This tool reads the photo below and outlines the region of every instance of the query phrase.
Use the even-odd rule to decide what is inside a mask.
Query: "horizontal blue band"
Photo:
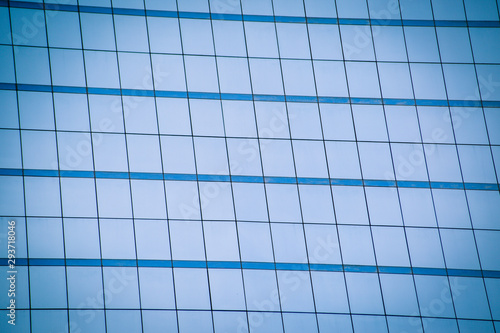
[[[347,272],[358,272],[371,273],[375,273],[379,270],[377,270],[377,266],[365,265],[367,266],[357,265],[344,265],[344,271]]]
[[[351,97],[349,101],[353,104],[365,104],[378,105],[382,104],[382,99],[374,98],[355,98]]]
[[[494,191],[499,190],[499,184],[495,183],[472,183],[450,182],[438,182],[390,180],[358,179],[345,179],[278,177],[249,176],[237,175],[183,174],[159,173],[123,172],[101,171],[65,170],[19,169],[6,169],[0,169],[0,176],[21,176],[46,177],[89,178],[118,179],[161,180],[198,181],[236,182],[251,183],[290,184],[313,185],[357,186],[384,187],[421,188],[455,189],[482,190]]]
[[[482,277],[482,274],[480,270],[459,269],[458,269],[447,269],[447,271],[448,275],[453,276],[472,277]]]
[[[396,186],[396,182],[391,180],[364,180],[363,182],[365,186],[384,187],[392,187]]]
[[[465,189],[470,190],[498,190],[499,188],[498,184],[491,184],[473,183],[464,183],[464,185]]]
[[[349,98],[347,97],[318,97],[318,101],[321,103],[326,103],[341,104],[345,104],[349,103]]]
[[[447,274],[446,269],[442,268],[422,268],[414,267],[412,268],[413,274],[420,275],[433,275],[444,276]]]
[[[309,269],[309,265],[305,263],[276,263],[276,269],[279,270],[284,270],[303,271],[308,271]]]
[[[399,274],[411,274],[412,270],[411,271],[411,267],[395,267],[379,266],[378,269],[379,273]]]
[[[61,177],[80,178],[94,178],[95,176],[93,171],[89,171],[67,170],[61,170],[59,173]]]
[[[210,17],[214,20],[221,20],[238,21],[242,21],[243,17],[241,14],[232,14],[216,13],[212,13]]]
[[[305,184],[324,185],[328,185],[330,184],[330,180],[326,178],[297,178],[297,183],[300,184]]]
[[[144,16],[145,14],[145,10],[143,9],[138,9],[120,8],[113,8],[113,12],[114,14],[127,15]]]
[[[122,95],[131,96],[142,96],[153,97],[154,95],[154,91],[150,90],[146,90],[128,89],[122,89]]]
[[[241,267],[241,262],[225,261],[213,261],[215,262],[210,261],[208,262],[207,263],[207,267],[210,268],[217,268],[236,269],[240,269]]]
[[[398,179],[397,184],[398,187],[413,188],[429,188],[430,186],[429,182],[421,181],[399,181]]]
[[[254,95],[254,100],[257,101],[271,101],[284,102],[285,100],[285,96],[279,95]]]
[[[0,169],[0,176],[22,176],[23,174],[23,170],[21,169]]]
[[[338,21],[339,24],[344,25],[370,25],[370,20],[368,19],[351,19],[339,18]]]
[[[110,172],[104,171],[106,172],[100,171],[96,171],[95,173],[95,177],[98,178],[118,179],[127,179],[129,178],[129,174],[126,172]]]
[[[121,95],[121,93],[120,89],[106,88],[94,88],[90,87],[88,88],[88,92],[89,94],[108,95]]]
[[[137,96],[183,98],[221,100],[264,101],[286,102],[322,103],[345,104],[349,103],[356,104],[381,105],[381,104],[392,105],[442,106],[467,107],[500,107],[500,101],[458,100],[425,100],[403,99],[392,99],[349,97],[308,96],[284,95],[260,95],[227,93],[203,92],[170,91],[129,89],[85,87],[61,86],[40,85],[20,84],[16,85],[11,83],[0,83],[0,90],[14,90],[27,91],[50,92],[73,93],[107,95]]]
[[[317,97],[313,96],[298,96],[288,95],[284,97],[287,102],[310,102],[315,103],[318,101]]]
[[[177,91],[160,91],[156,90],[154,94],[158,97],[163,97],[180,98],[187,98],[187,92]]]
[[[0,89],[3,90],[16,90],[16,84],[10,83],[0,83]]]
[[[310,264],[310,270],[313,271],[326,271],[337,272],[341,272],[344,270],[343,269],[342,265],[338,264],[337,265],[333,264]]]
[[[436,20],[435,22],[435,26],[438,27],[465,27],[467,26],[467,22],[466,21],[450,20]]]
[[[452,107],[481,107],[482,105],[481,101],[467,100],[449,100],[449,105]]]
[[[198,99],[212,99],[217,100],[221,98],[219,93],[198,92],[197,92],[188,92],[188,96],[189,98]]]
[[[69,259],[71,260],[66,260],[66,265],[69,266],[91,266],[89,267],[101,266],[101,260],[99,259]]]
[[[250,94],[240,94],[226,93],[222,93],[221,95],[221,99],[226,100],[241,100],[252,101],[252,95]]]
[[[233,176],[235,175],[231,176],[231,180],[234,182],[257,183],[262,183],[264,182],[264,178],[259,176]]]
[[[275,16],[275,21],[279,23],[304,23],[306,22],[306,18],[304,17],[286,16]]]
[[[10,2],[4,0],[0,2],[1,7],[9,6],[16,8],[45,9],[49,10],[97,13],[124,15],[147,16],[202,19],[224,20],[235,21],[276,22],[281,23],[300,23],[321,24],[365,25],[388,26],[399,26],[404,25],[408,26],[467,27],[500,27],[500,21],[476,21],[454,20],[411,20],[389,19],[368,19],[334,18],[291,16],[251,15],[232,14],[193,12],[182,12],[163,10],[150,10],[126,8],[116,8],[92,6],[81,6],[71,5],[49,4],[11,0]]]
[[[146,10],[146,14],[147,16],[160,17],[166,17],[177,18],[178,16],[178,12],[176,11],[171,11],[153,10]]]
[[[161,173],[141,173],[131,172],[130,174],[130,178],[132,179],[151,180],[163,180],[163,174]]]
[[[95,13],[111,14],[112,13],[112,9],[108,7],[89,6],[80,6],[80,12]]]
[[[416,100],[416,105],[419,106],[448,106],[448,101],[444,100]]]
[[[383,100],[383,104],[390,105],[408,105],[410,106],[415,105],[415,101],[410,99],[388,99],[384,98]]]
[[[167,180],[180,180],[191,181],[195,181],[197,180],[197,176],[193,174],[164,174],[164,179]]]
[[[406,26],[434,26],[433,21],[427,20],[413,20],[407,19],[409,20],[402,20],[402,24]]]
[[[487,278],[500,278],[500,271],[495,271],[483,270],[482,272],[484,277]]]
[[[29,259],[28,262],[29,266],[64,266],[65,264],[65,260],[63,259],[41,259],[35,258],[33,259]]]
[[[257,15],[243,15],[243,20],[245,21],[264,22],[274,22],[274,18],[273,16]]]
[[[102,262],[102,266],[107,267],[135,267],[138,265],[137,264],[136,260],[130,259],[103,259]]]
[[[28,91],[47,92],[52,92],[52,86],[48,85],[42,85],[22,84],[17,84],[17,89],[23,91]]]
[[[464,184],[463,183],[455,182],[430,182],[431,188],[435,188],[452,189],[462,189],[464,188]]]
[[[51,177],[57,177],[59,176],[59,172],[56,170],[37,170],[25,169],[24,172],[24,176],[28,176]]]
[[[210,19],[210,15],[209,13],[195,12],[179,12],[179,18],[185,18],[204,19]]]
[[[87,89],[84,87],[80,87],[62,86],[53,86],[53,92],[58,93],[74,93],[85,94],[87,93]]]
[[[41,3],[28,2],[24,1],[10,0],[9,3],[10,7],[22,8],[26,8],[39,9],[43,8],[43,4]]]
[[[484,101],[483,99],[482,103],[483,107],[500,107],[500,101]]]
[[[481,277],[496,278],[500,278],[500,271],[461,269],[429,268],[417,267],[406,267],[359,265],[323,264],[291,263],[255,262],[223,261],[175,260],[146,260],[124,259],[73,259],[51,258],[36,258],[28,259],[19,257],[16,261],[16,266],[61,266],[84,267],[149,267],[180,268],[202,268],[225,269],[248,269],[271,270],[311,271],[346,272],[398,274],[432,275],[437,276]],[[8,267],[8,259],[0,258],[0,266]]]
[[[170,260],[138,260],[138,266],[141,267],[158,267],[171,268],[172,266],[172,261]]]
[[[362,186],[363,184],[363,180],[355,179],[330,179],[331,186],[332,185],[336,185],[355,186]]]
[[[206,268],[207,266],[207,262],[203,261],[195,261],[176,260],[172,261],[173,268]]]
[[[402,24],[402,20],[398,19],[371,19],[371,23],[372,25],[383,26],[401,26]]]
[[[467,21],[469,27],[500,27],[500,21]]]
[[[265,177],[264,179],[266,183],[270,183],[287,184],[295,184],[297,183],[297,179],[293,177]]]
[[[198,174],[198,180],[201,181],[212,181],[229,182],[230,180],[230,176],[226,175],[208,175]]]
[[[242,268],[245,269],[255,269],[270,270],[274,270],[275,268],[275,264],[271,262],[242,262]]]
[[[337,24],[338,22],[337,18],[332,18],[314,17],[307,17],[306,19],[307,23],[312,24]]]

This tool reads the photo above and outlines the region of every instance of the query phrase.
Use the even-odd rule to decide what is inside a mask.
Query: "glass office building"
[[[500,332],[500,37],[499,2],[494,0],[68,0],[10,1],[0,0],[0,332],[67,333],[175,332],[182,333],[308,333],[343,332],[437,333]]]

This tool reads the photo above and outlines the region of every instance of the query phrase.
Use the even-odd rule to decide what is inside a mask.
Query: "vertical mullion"
[[[105,312],[106,306],[106,301],[104,293],[105,288],[104,281],[104,272],[102,258],[102,254],[100,220],[98,200],[97,183],[95,176],[95,161],[94,146],[91,116],[90,113],[90,99],[88,91],[88,84],[86,70],[85,53],[83,37],[82,19],[81,18],[80,6],[78,4],[78,18],[79,22],[83,64],[85,80],[85,84],[87,91],[86,95],[89,126],[89,132],[91,151],[93,171],[94,177],[93,176],[95,194],[96,214],[96,219],[98,231],[99,251],[100,258],[101,284],[103,292],[102,296],[103,302],[103,306],[104,330],[107,326],[107,317]]]
[[[217,77],[219,96],[221,96],[219,101],[221,109],[224,134],[224,138],[226,149],[226,155],[228,163],[229,178],[231,191],[231,196],[233,203],[234,225],[235,225],[237,241],[238,245],[238,251],[240,262],[240,270],[242,282],[243,294],[244,301],[245,307],[245,314],[247,321],[247,326],[250,333],[248,309],[243,270],[241,263],[241,250],[239,238],[239,231],[237,221],[237,216],[235,204],[232,176],[230,159],[227,141],[224,113],[224,109],[222,101],[222,95],[218,65],[217,58],[217,54],[215,42],[215,35],[212,17],[210,20],[212,32],[212,38],[216,71]],[[211,0],[208,0],[209,11],[211,16],[212,16]],[[242,10],[240,3],[238,3],[241,12]],[[243,30],[243,18],[241,22]],[[213,323],[215,332],[215,320]]]
[[[478,91],[479,97],[481,101],[481,110],[488,140],[488,143],[492,160],[494,173],[495,173],[495,178],[498,183],[498,175],[496,170],[493,152],[485,114],[484,111],[484,107],[482,101],[482,97],[480,89],[480,85],[477,68],[472,41],[469,24],[467,24],[467,32],[473,63],[477,86],[479,90]],[[481,262],[481,259],[477,242],[477,239],[471,213],[469,208],[468,193],[464,186],[465,195],[467,202],[467,207],[469,212],[469,216],[471,223],[471,230],[473,234],[475,248],[477,253],[478,261],[481,272],[481,277],[483,284],[486,298],[488,305],[491,320],[493,320],[493,315],[486,286],[486,283],[483,272],[483,266]],[[468,23],[467,11],[465,5],[465,0],[462,0],[463,2],[465,19]],[[495,325],[493,324],[494,331],[497,332]]]
[[[9,16],[10,28],[11,32],[10,34],[12,46],[13,68],[15,82],[16,94],[16,101],[18,121],[18,127],[21,161],[23,188],[23,196],[24,218],[27,260],[27,265],[26,269],[28,284],[28,308],[30,333],[32,329],[32,319],[31,296],[31,280],[30,276],[29,253],[28,225],[27,221],[26,188],[26,177],[24,174],[24,163],[23,152],[21,126],[21,120],[19,104],[19,95],[17,75],[16,60],[15,56],[16,52],[14,44],[13,26],[12,19],[12,7],[7,7]]]
[[[279,288],[278,277],[276,267],[276,260],[275,249],[271,225],[271,220],[268,201],[268,197],[263,163],[262,154],[261,139],[259,133],[258,121],[256,113],[256,107],[250,62],[250,56],[248,50],[248,44],[246,34],[246,27],[244,18],[242,22],[243,26],[243,31],[245,43],[246,55],[247,63],[249,74],[250,87],[252,96],[252,100],[254,115],[255,125],[261,169],[263,182],[264,193],[266,201],[266,207],[268,219],[267,223],[269,228],[269,232],[271,244],[273,260],[273,263],[275,267],[274,271],[278,301],[280,316],[282,323],[282,329],[284,333],[284,325],[282,309],[280,287]],[[242,0],[239,0],[242,12],[242,17],[244,16],[243,9]],[[251,327],[250,320],[249,322],[249,327]]]
[[[47,13],[45,9],[40,9],[43,11],[45,28],[46,47],[48,59],[49,70],[51,89],[52,111],[53,115],[54,129],[53,133],[55,138],[57,171],[58,177],[60,209],[60,217],[62,232],[63,253],[64,259],[64,273],[65,279],[66,301],[66,312],[67,318],[68,332],[70,332],[71,327],[70,323],[69,308],[68,277],[66,262],[66,247],[63,218],[63,208],[62,191],[62,187],[60,173],[59,149],[58,140],[58,133],[55,112],[55,104],[54,93],[52,88],[53,84],[52,65],[51,60],[49,40],[48,36]]]
[[[314,294],[314,291],[312,281],[312,276],[310,268],[310,262],[308,253],[306,235],[303,214],[303,210],[301,204],[301,200],[299,184],[297,180],[298,178],[292,137],[290,123],[289,111],[287,98],[282,61],[279,38],[277,30],[276,12],[275,11],[274,0],[271,0],[274,19],[275,33],[277,44],[277,49],[280,67],[280,71],[283,91],[285,97],[284,100],[287,123],[290,141],[290,144],[293,162],[293,166],[295,177],[296,188],[301,220],[302,230],[302,234],[304,238],[304,243],[306,255],[307,264],[308,268],[309,281],[311,289],[311,293],[313,304],[316,323],[316,328],[319,333],[319,325]],[[310,64],[312,69],[312,55],[311,57]],[[283,327],[285,330],[285,322],[283,319]],[[305,4],[304,7],[304,16],[305,14]]]
[[[130,195],[131,216],[134,238],[135,264],[135,271],[137,275],[137,283],[139,302],[139,309],[135,310],[140,312],[141,326],[141,330],[144,331],[142,308],[142,304],[140,287],[139,272],[137,253],[137,246],[135,230],[135,216],[134,211],[133,200],[132,181],[130,177],[130,162],[128,146],[128,140],[126,124],[126,114],[124,106],[124,102],[122,88],[122,82],[121,78],[120,65],[118,53],[118,47],[116,30],[116,23],[114,11],[114,1],[112,0],[111,7],[111,14],[105,14],[111,16],[113,24],[113,33],[115,45],[115,52],[117,64],[117,68],[119,83],[120,97],[122,112],[123,121],[125,146],[126,152],[128,175],[128,179]]]
[[[196,153],[192,119],[188,83],[188,78],[186,68],[185,56],[181,22],[180,16],[178,20],[181,48],[184,70],[184,75],[186,87],[187,97],[187,103],[189,114],[190,125],[191,133],[191,139],[193,150],[194,163],[196,175],[196,184],[198,193],[198,200],[200,215],[200,219],[201,229],[203,240],[203,246],[205,259],[208,290],[210,305],[210,311],[212,322],[212,331],[215,332],[215,325],[214,320],[212,300],[210,283],[210,279],[208,269],[207,261],[206,246],[204,228],[204,221],[201,198],[200,191],[200,186],[198,178],[198,167],[196,157]],[[176,6],[179,13],[179,2],[183,0],[176,0]],[[208,3],[209,0],[204,0]]]
[[[159,121],[158,116],[158,109],[156,92],[154,68],[152,58],[150,35],[149,25],[148,20],[148,16],[145,14],[146,30],[147,32],[149,56],[151,69],[151,77],[153,90],[157,129],[158,133],[158,140],[162,174],[163,175],[164,171],[164,166],[162,150]],[[167,199],[166,186],[165,182],[164,177],[162,177],[162,182],[165,198],[165,211],[167,219],[165,222],[166,223],[169,240],[170,261],[173,263],[172,252],[172,243],[170,239],[171,237],[170,226],[168,218]],[[176,318],[177,332],[179,332],[179,321],[177,307],[177,302],[174,271],[173,265],[171,265],[172,286]],[[143,0],[145,12],[147,9],[146,0]]]

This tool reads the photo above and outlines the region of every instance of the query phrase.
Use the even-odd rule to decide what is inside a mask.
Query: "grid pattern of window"
[[[60,0],[0,1],[0,259],[0,332],[104,333],[133,332],[226,333],[422,332],[435,333],[500,332],[500,14],[497,0]],[[9,221],[16,220],[16,327],[8,324],[7,236]]]

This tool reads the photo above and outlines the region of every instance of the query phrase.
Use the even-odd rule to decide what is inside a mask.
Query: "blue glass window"
[[[50,76],[48,54],[47,50],[42,48],[28,47],[20,47],[14,47],[15,63],[16,65],[17,83],[24,84],[39,84],[46,85],[50,84]],[[11,58],[10,56],[1,56],[9,64]],[[6,76],[7,82],[11,81],[7,71]],[[10,69],[10,66],[6,67]]]
[[[271,221],[281,222],[301,222],[300,209],[298,203],[298,194],[296,185],[280,184],[267,184],[266,187],[267,196],[269,213]]]
[[[130,197],[130,188],[128,180],[114,179],[96,179],[99,215],[100,217],[109,218],[118,217],[123,218],[132,217]]]
[[[81,48],[80,23],[78,13],[59,11],[47,11],[46,18],[47,24],[48,42],[49,46],[54,47],[77,48]]]
[[[97,217],[95,191],[95,183],[93,179],[67,178],[63,178],[61,181],[63,215],[66,217]]]
[[[54,93],[53,96],[54,100],[54,104],[56,125],[58,130],[75,131],[89,131],[89,113],[87,99],[86,95],[80,94],[58,93]]]
[[[340,247],[341,245],[344,264],[353,265],[371,265],[375,264],[374,252],[371,237],[371,232],[368,226],[347,226],[343,225],[338,227],[340,240]],[[350,291],[352,288],[348,286]]]
[[[11,16],[11,20],[13,40],[14,45],[46,46],[47,44],[46,36],[45,15],[44,11],[32,9],[16,8],[10,8]]]
[[[246,45],[244,35],[243,23],[239,22],[213,20],[212,22],[216,54],[223,56],[246,56]],[[226,1],[225,5],[229,7],[231,2]],[[219,3],[223,3],[220,0]]]
[[[133,224],[131,220],[124,220],[102,219],[99,222],[99,226],[101,241],[101,250],[103,259],[134,259],[136,256],[135,252]],[[108,269],[109,278],[117,273],[118,268],[113,267]]]
[[[129,168],[131,172],[161,172],[161,160],[159,142],[157,137],[146,135],[126,135],[127,142],[128,158]]]
[[[64,226],[64,235],[66,258],[86,258],[91,259],[100,258],[100,252],[99,229],[97,220],[93,219],[76,219],[66,218],[63,220]]]
[[[206,269],[192,268],[174,268],[174,276],[177,307],[179,309],[210,309],[211,307],[210,303]],[[199,318],[195,321],[199,323]],[[211,314],[208,311],[207,314]]]
[[[171,309],[175,308],[173,278],[172,269],[168,268],[149,268],[141,267],[139,270],[140,294],[141,298],[141,307],[147,309]]]
[[[120,51],[131,51],[144,52],[149,50],[146,28],[146,22],[144,17],[136,16],[114,15],[114,20],[117,49]],[[120,7],[125,7],[122,3],[124,0],[120,0]]]
[[[133,206],[133,213],[135,218],[166,218],[165,197],[165,193],[162,181],[152,180],[131,180],[131,186]]]
[[[165,260],[171,258],[170,251],[169,236],[167,222],[162,220],[135,220],[135,231],[137,254],[138,259]]]
[[[341,48],[339,31],[338,27],[334,25],[318,24],[309,24],[308,29],[310,42],[312,55],[314,59],[333,60],[342,60],[342,50]],[[324,2],[323,0],[322,4],[335,5],[334,2]],[[329,15],[322,12],[317,15]],[[333,15],[336,15],[334,10]]]
[[[285,58],[307,59],[311,57],[309,49],[309,42],[307,28],[305,24],[289,23],[277,23],[276,28],[278,37],[280,57]]]
[[[87,80],[87,84],[89,87],[110,88],[119,88],[119,78],[117,60],[116,54],[112,52],[92,51],[86,51],[84,52]]]
[[[333,186],[332,188],[334,200],[336,217],[338,224],[368,224],[368,216],[365,195],[363,189],[364,188],[351,186]]]
[[[234,183],[232,183],[236,216],[238,220],[257,221],[267,221],[268,219],[267,208],[265,198],[264,186],[262,184]]]
[[[115,41],[115,36],[113,24],[113,16],[108,15],[89,13],[81,13],[80,17],[83,43],[84,49],[111,50],[116,50]]]
[[[147,16],[147,23],[149,35],[149,43],[151,48],[151,52],[160,53],[172,53],[181,54],[181,46],[179,28],[179,22],[177,18],[168,18]],[[157,1],[159,6],[165,5],[167,1],[163,1]],[[164,33],[165,31],[169,31],[169,33]],[[149,8],[148,4],[145,5]],[[175,6],[175,0],[174,2],[174,8]]]

